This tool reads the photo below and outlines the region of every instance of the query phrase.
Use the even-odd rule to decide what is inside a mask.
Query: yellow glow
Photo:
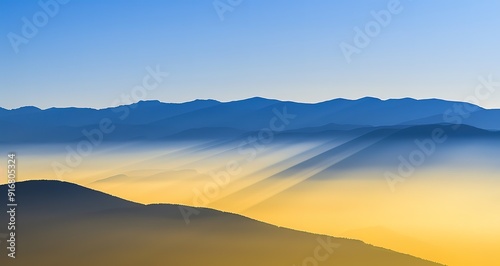
[[[402,183],[398,184],[395,193],[391,191],[380,171],[370,170],[332,173],[332,179],[324,180],[310,179],[311,173],[306,171],[287,178],[272,176],[315,154],[304,153],[322,143],[305,145],[277,146],[260,154],[253,160],[248,160],[236,151],[224,148],[178,157],[175,153],[180,149],[139,151],[135,153],[103,152],[90,156],[64,178],[65,181],[77,183],[130,200],[143,203],[171,203],[204,206],[240,214],[277,225],[306,231],[363,240],[368,243],[438,262],[456,266],[481,265],[496,265],[500,258],[500,181],[495,173],[476,169],[454,172],[448,169],[422,169]],[[19,162],[19,180],[38,179],[56,179],[50,163],[65,160],[62,154],[54,154],[50,156],[24,155]],[[227,180],[213,178],[220,172],[228,173],[227,162],[239,162]],[[118,175],[115,179],[103,180]]]

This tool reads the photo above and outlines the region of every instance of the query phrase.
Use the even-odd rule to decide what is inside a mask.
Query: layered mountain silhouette
[[[500,110],[486,109],[467,103],[430,99],[337,99],[313,104],[257,98],[222,103],[213,99],[172,104],[152,100],[110,108],[49,108],[44,110],[30,106],[11,110],[0,108],[0,146],[19,154],[21,179],[74,179],[79,185],[57,181],[27,181],[18,184],[18,256],[13,265],[438,265],[415,257],[372,246],[356,240],[323,236],[281,228],[224,211],[168,204],[140,205],[98,191],[104,191],[137,202],[173,202],[228,210],[265,220],[272,207],[289,208],[301,216],[316,205],[326,204],[327,217],[331,223],[338,215],[339,224],[348,229],[376,228],[371,232],[360,231],[361,239],[384,247],[386,244],[368,236],[383,236],[371,221],[364,205],[382,210],[373,222],[382,221],[387,205],[370,205],[381,194],[388,205],[406,199],[405,208],[421,210],[420,195],[426,195],[418,189],[443,186],[467,181],[474,185],[489,184],[499,169]],[[207,206],[199,203],[198,193],[219,180],[220,193],[209,200]],[[399,243],[392,243],[387,247],[434,260],[442,260],[431,251],[398,247]],[[436,206],[446,206],[458,192],[434,192]],[[221,183],[220,173],[230,173],[228,165],[236,162],[242,172],[231,175],[229,184]],[[391,184],[386,177],[405,178],[405,185],[398,183],[398,193],[389,194]],[[82,141],[93,143],[92,152],[82,152]],[[298,223],[270,222],[296,228]],[[476,197],[478,206],[484,206],[482,195]],[[322,228],[320,232],[336,234],[338,231]],[[433,221],[422,220],[422,227],[432,225]],[[6,193],[6,185],[0,186],[0,193]],[[311,217],[323,217],[311,210]],[[456,215],[442,221],[456,221]],[[1,212],[0,217],[5,222],[6,212]]]
[[[422,266],[441,265],[435,263],[366,244],[360,241],[312,234],[279,227],[267,224],[241,216],[209,209],[166,204],[144,205],[128,201],[70,183],[55,181],[28,181],[15,184],[18,192],[17,235],[18,254],[16,259],[9,261],[9,265],[37,265],[41,266],[58,265],[228,265],[306,265],[315,261],[325,265],[353,266],[370,265],[403,265]],[[0,194],[6,195],[8,186],[1,185]],[[6,211],[2,211],[0,217],[3,222],[7,220]],[[0,254],[1,262],[7,259],[6,254]]]
[[[408,98],[385,100],[367,97],[358,100],[336,99],[315,104],[311,104],[256,98],[230,102],[220,102],[213,100],[199,100],[177,104],[154,101],[143,101],[133,104],[97,110],[88,108],[51,108],[43,110],[35,107],[24,107],[12,110],[0,109],[0,123],[8,130],[2,131],[0,141],[4,143],[34,143],[71,142],[86,138],[82,134],[83,130],[99,129],[103,122],[112,133],[105,134],[104,141],[157,140],[205,138],[206,139],[222,139],[235,138],[270,127],[270,122],[287,132],[298,134],[326,134],[330,131],[342,131],[366,128],[383,127],[398,128],[434,124],[462,124],[486,130],[500,130],[500,110],[488,110],[468,103],[456,102],[435,99],[417,100]]]

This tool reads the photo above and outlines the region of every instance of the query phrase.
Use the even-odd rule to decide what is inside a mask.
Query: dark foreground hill
[[[16,184],[18,202],[16,222],[17,232],[16,259],[9,259],[6,254],[6,239],[2,239],[0,256],[1,265],[51,266],[146,265],[204,265],[208,266],[243,265],[275,266],[280,265],[314,265],[359,266],[375,265],[386,266],[430,266],[438,264],[382,248],[372,246],[356,240],[344,239],[306,233],[278,227],[237,215],[214,210],[173,205],[142,205],[124,200],[70,183],[54,181],[28,181]],[[7,223],[6,211],[2,210],[0,217],[3,225]],[[7,185],[1,185],[0,195],[7,195]],[[4,226],[0,233],[6,233]]]

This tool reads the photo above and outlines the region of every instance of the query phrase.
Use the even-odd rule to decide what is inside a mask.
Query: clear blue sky
[[[1,91],[0,106],[6,108],[32,105],[44,108],[55,106],[103,107],[110,106],[123,94],[130,94],[135,85],[140,85],[147,74],[146,66],[158,66],[170,75],[155,90],[149,91],[145,98],[169,102],[178,102],[209,98],[227,101],[257,96],[305,102],[316,102],[334,98],[357,98],[368,96],[383,98],[438,98],[460,100],[472,94],[478,83],[478,77],[493,74],[500,81],[500,15],[500,1],[401,0],[402,12],[393,15],[390,23],[358,54],[353,54],[351,63],[347,63],[339,45],[343,42],[353,44],[354,27],[363,27],[374,20],[370,12],[386,9],[390,1],[361,0],[357,1],[307,0],[246,0],[226,13],[221,21],[211,0],[156,0],[142,1],[74,0],[59,6],[59,10],[28,42],[18,45],[19,51],[15,53],[8,36],[12,33],[22,36],[23,16],[31,21],[36,13],[44,10],[36,1],[0,0],[0,85]],[[489,107],[500,107],[500,87],[498,92],[480,104]]]

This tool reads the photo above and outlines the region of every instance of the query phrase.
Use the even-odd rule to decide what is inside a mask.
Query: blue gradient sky
[[[26,44],[21,44],[16,55],[6,35],[11,32],[21,35],[22,17],[32,18],[35,13],[42,10],[37,1],[2,0],[0,4],[0,36],[0,86],[2,94],[0,106],[6,108],[33,105],[44,108],[53,106],[106,107],[141,83],[147,73],[146,66],[158,66],[171,74],[158,88],[149,92],[145,98],[171,102],[181,102],[201,98],[210,98],[226,101],[257,96],[305,102],[316,102],[338,97],[357,98],[368,96],[383,98],[437,98],[461,100],[472,94],[478,83],[478,77],[492,74],[500,81],[500,36],[497,31],[500,24],[500,1],[400,0],[404,10],[393,17],[391,22],[348,64],[339,47],[340,42],[353,43],[354,27],[363,27],[372,20],[371,11],[386,9],[388,1],[361,0],[357,1],[335,1],[245,0],[220,20],[211,0],[121,1],[74,0],[60,7],[59,12]],[[500,87],[498,92],[480,104],[487,107],[500,107]]]

